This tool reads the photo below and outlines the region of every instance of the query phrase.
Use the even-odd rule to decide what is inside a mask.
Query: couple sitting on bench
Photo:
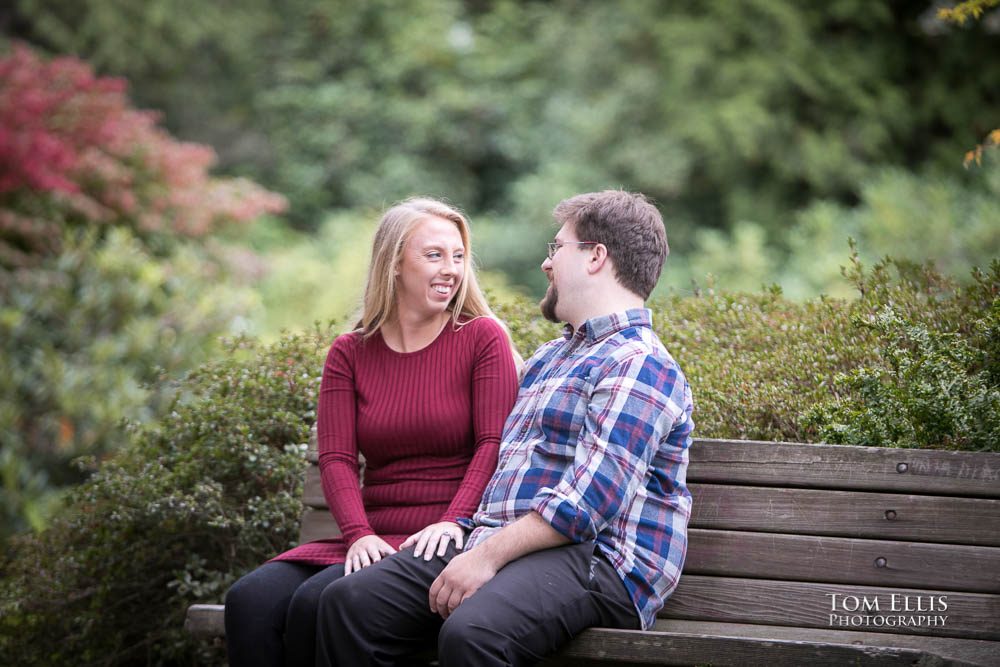
[[[411,198],[386,211],[375,236],[361,319],[354,331],[336,338],[325,363],[318,410],[319,458],[324,493],[343,537],[299,545],[240,579],[227,594],[224,620],[231,665],[395,665],[436,644],[440,665],[527,665],[549,656],[588,626],[647,629],[679,581],[692,502],[686,484],[692,401],[686,378],[652,330],[651,314],[643,305],[657,281],[669,247],[660,213],[642,196],[616,190],[574,196],[558,204],[553,215],[560,227],[541,266],[550,283],[539,308],[548,320],[567,323],[563,337],[542,345],[526,363],[519,389],[516,380],[519,358],[508,333],[486,304],[472,270],[468,223],[461,213],[439,201]],[[359,485],[358,452],[365,457],[364,486]]]

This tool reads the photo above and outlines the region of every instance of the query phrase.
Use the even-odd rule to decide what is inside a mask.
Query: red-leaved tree
[[[251,220],[265,213],[276,213],[286,209],[286,199],[247,180],[214,178],[208,174],[217,157],[209,146],[176,141],[157,125],[157,113],[130,108],[123,79],[96,76],[87,64],[71,56],[46,60],[25,45],[17,44],[0,61],[0,267],[27,266],[40,257],[58,251],[58,228],[69,225],[127,225],[141,235],[162,233],[190,237],[202,236],[224,222]]]

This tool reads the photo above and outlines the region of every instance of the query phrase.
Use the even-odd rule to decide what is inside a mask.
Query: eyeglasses
[[[600,242],[583,241],[578,242],[550,242],[547,244],[548,248],[548,258],[552,259],[558,250],[565,245],[595,245]]]

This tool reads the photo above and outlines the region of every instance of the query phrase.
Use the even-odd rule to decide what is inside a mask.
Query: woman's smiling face
[[[405,244],[397,273],[397,308],[418,315],[430,316],[445,311],[458,292],[464,278],[466,266],[465,250],[460,231],[454,223],[437,217],[428,217],[417,224]]]

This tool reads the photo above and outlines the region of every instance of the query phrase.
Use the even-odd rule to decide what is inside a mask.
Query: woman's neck
[[[381,330],[383,339],[393,351],[405,353],[417,351],[431,344],[439,335],[451,316],[450,310],[442,313],[437,313],[430,317],[421,317],[403,312],[398,313],[393,319],[382,325]]]

